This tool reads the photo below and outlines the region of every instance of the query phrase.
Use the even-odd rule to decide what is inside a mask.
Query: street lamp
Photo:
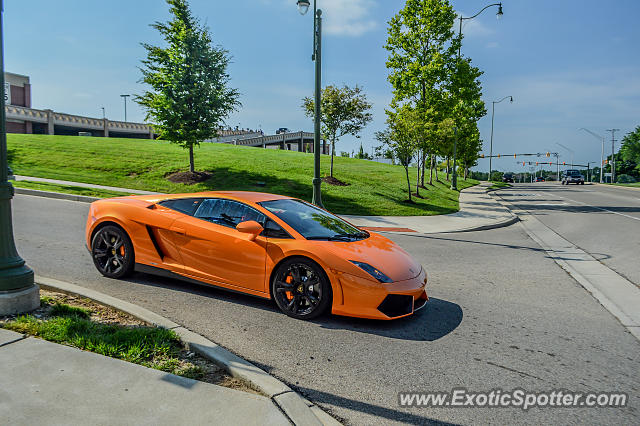
[[[600,167],[600,182],[602,185],[603,181],[604,157],[604,150],[605,138],[585,128],[581,128],[578,130],[583,130],[587,132],[596,138],[601,140],[602,142],[601,156]]]
[[[314,31],[312,60],[315,61],[315,94],[314,105],[315,109],[314,114],[314,177],[312,181],[313,187],[312,203],[320,207],[323,207],[321,196],[320,159],[320,137],[321,115],[321,42],[322,20],[322,11],[317,8],[316,1],[314,0],[313,4],[314,10]],[[297,0],[297,6],[299,11],[303,16],[309,10],[310,4],[310,0]]]
[[[122,94],[120,95],[124,100],[124,122],[127,122],[127,97],[131,96],[128,94]]]
[[[477,13],[470,17],[463,17],[461,14],[459,17],[459,35],[458,37],[460,41],[459,45],[458,54],[458,63],[461,57],[461,48],[462,40],[461,36],[462,32],[462,26],[463,20],[470,20],[478,16],[485,10],[493,6],[498,6],[498,11],[496,17],[498,20],[502,18],[503,14],[502,3],[495,3],[486,6]],[[457,143],[457,135],[454,140],[453,165],[453,169],[451,189],[453,190],[457,190],[457,169],[456,165]],[[490,180],[490,174],[489,177]]]
[[[569,148],[565,146],[560,143],[555,143],[558,145],[568,151],[571,155],[571,167],[573,170],[574,160],[574,151]]]
[[[14,193],[14,188],[8,180],[8,164],[6,131],[5,98],[1,95],[0,108],[0,315],[5,315],[26,312],[37,308],[40,303],[38,286],[34,284],[34,272],[26,265],[24,260],[19,255],[15,246],[12,223],[11,203]],[[4,77],[3,44],[2,36],[3,32],[2,20],[3,10],[3,1],[0,0],[0,86],[4,87],[5,82]]]
[[[491,180],[492,164],[492,148],[494,129],[494,122],[495,104],[499,103],[507,99],[510,99],[510,103],[513,103],[513,97],[511,96],[507,96],[497,101],[492,101],[492,110],[491,133],[490,144],[489,171],[489,181]],[[502,14],[501,9],[501,7],[498,13],[501,15]]]

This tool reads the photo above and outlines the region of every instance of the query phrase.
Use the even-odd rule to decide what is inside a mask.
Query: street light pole
[[[19,313],[30,311],[38,307],[40,303],[38,286],[34,284],[34,273],[19,255],[15,246],[12,222],[11,203],[14,193],[14,188],[8,180],[8,168],[5,105],[4,95],[0,102],[0,315]],[[0,0],[0,86],[4,88],[3,31],[3,1]]]
[[[463,17],[461,14],[459,17],[459,43],[458,56],[457,60],[459,64],[461,57],[461,49],[462,39],[461,37],[463,20],[470,20],[478,16],[485,10],[490,7],[494,6],[498,6],[498,11],[496,15],[499,20],[503,16],[502,3],[494,3],[486,6],[473,16],[469,17]],[[451,185],[451,189],[457,191],[457,170],[456,163],[457,141],[457,136],[454,140],[453,169],[452,180]],[[489,172],[489,181],[491,176]]]
[[[615,142],[616,140],[614,138],[615,132],[621,130],[619,129],[608,129],[607,131],[611,132],[611,145],[612,149],[611,170],[611,183],[615,183],[615,168],[616,164],[615,157]]]
[[[494,126],[494,122],[495,104],[499,103],[503,101],[508,98],[510,98],[510,102],[513,103],[513,97],[511,96],[507,96],[497,101],[492,101],[492,109],[491,132],[490,143],[489,172],[489,179],[487,180],[491,181],[492,165],[492,146],[493,142]]]
[[[323,208],[321,196],[321,186],[322,180],[320,176],[321,142],[321,82],[322,84],[321,75],[322,67],[321,58],[322,18],[322,11],[318,8],[315,0],[314,1],[314,27],[313,50],[312,59],[315,63],[315,85],[314,108],[314,176],[312,182],[313,186],[312,203],[319,207]],[[297,0],[298,11],[303,15],[308,11],[310,4],[310,0]]]
[[[124,100],[124,122],[127,122],[127,97],[131,96],[128,94],[122,94],[120,95]]]
[[[593,132],[588,129],[584,128],[580,128],[579,130],[583,130],[587,132],[602,142],[601,154],[600,169],[600,182],[602,185],[603,181],[604,158],[604,151],[605,139],[604,137]]]

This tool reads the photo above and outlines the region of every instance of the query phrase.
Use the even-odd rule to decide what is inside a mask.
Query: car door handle
[[[175,233],[186,236],[186,233],[184,229],[176,227],[171,227],[170,230]]]

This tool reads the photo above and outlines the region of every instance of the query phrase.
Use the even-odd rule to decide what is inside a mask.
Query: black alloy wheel
[[[272,293],[278,307],[286,314],[294,318],[307,320],[315,318],[324,313],[330,306],[332,299],[332,293],[330,284],[321,268],[313,261],[303,258],[293,258],[282,263],[278,268],[272,282]]]
[[[94,263],[99,272],[103,275],[110,278],[122,278],[132,273],[134,268],[134,253],[133,246],[129,237],[121,228],[109,225],[101,228],[97,231],[92,240],[92,248],[91,252]]]

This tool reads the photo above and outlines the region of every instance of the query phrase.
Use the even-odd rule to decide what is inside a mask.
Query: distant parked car
[[[541,176],[539,176],[535,178],[535,182],[545,182],[545,178]]]
[[[563,175],[562,179],[561,184],[566,185],[572,183],[584,185],[584,178],[580,171],[578,170],[566,170]]]
[[[288,133],[291,131],[287,128],[279,128],[276,132],[276,134],[283,134]]]
[[[514,183],[514,177],[512,173],[505,173],[504,175],[503,173],[502,181],[506,183]]]

